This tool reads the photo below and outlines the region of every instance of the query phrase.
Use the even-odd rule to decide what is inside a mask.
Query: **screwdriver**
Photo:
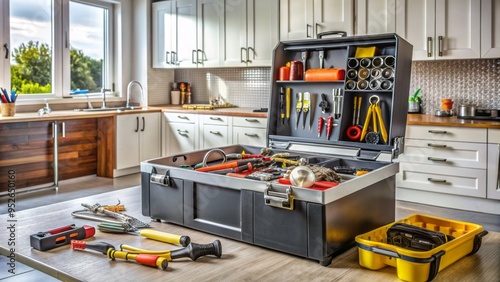
[[[172,244],[177,244],[185,247],[191,242],[190,237],[163,232],[150,229],[144,229],[139,231],[135,228],[129,228],[120,223],[102,222],[98,224],[98,230],[102,232],[111,233],[127,233],[131,234],[140,235],[150,239]]]
[[[280,117],[282,124],[284,124],[285,116],[285,96],[284,89],[282,86],[280,89]]]
[[[286,117],[288,124],[290,124],[290,120],[291,104],[291,88],[286,88]]]

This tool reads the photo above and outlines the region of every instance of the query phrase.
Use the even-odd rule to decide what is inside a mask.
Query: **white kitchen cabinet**
[[[267,144],[267,118],[239,117],[233,117],[232,136],[232,140],[233,144],[251,145],[254,146],[265,147]]]
[[[481,3],[481,58],[500,58],[500,0],[482,0]]]
[[[195,114],[173,113],[164,113],[163,126],[162,156],[170,156],[195,151],[198,146],[197,142],[198,134],[198,116]]]
[[[223,59],[221,63],[222,66],[271,66],[272,51],[279,41],[278,6],[278,0],[244,0],[240,1],[226,1],[224,7],[224,12],[225,20],[223,36],[224,36],[224,50]]]
[[[118,115],[116,119],[116,169],[118,170],[130,168],[139,166],[140,162],[149,159],[160,157],[160,131],[160,113],[144,113],[142,114],[130,114]]]
[[[480,15],[481,1],[471,0],[397,0],[396,5],[396,32],[408,41],[413,45],[413,60],[428,60],[459,59],[480,58],[481,50],[480,42],[481,30],[480,26],[481,22]]]
[[[356,35],[362,35],[386,33],[394,33],[396,30],[396,0],[356,0],[356,19],[355,23]]]
[[[500,129],[488,129],[488,167],[487,190],[487,198],[492,199],[500,200]]]
[[[226,116],[216,115],[200,115],[200,130],[201,134],[200,145],[200,149],[219,147],[229,145],[231,141],[230,136],[230,132],[228,124],[230,117]]]
[[[316,38],[318,33],[329,31],[344,31],[349,35],[353,35],[354,9],[353,0],[280,0],[280,41],[288,40],[312,38]]]
[[[221,58],[221,53],[222,42],[220,34],[222,30],[224,18],[220,16],[220,10],[222,0],[173,0],[152,3],[152,12],[153,48],[152,52],[153,62],[153,67],[161,68],[196,67],[207,67],[219,65]]]

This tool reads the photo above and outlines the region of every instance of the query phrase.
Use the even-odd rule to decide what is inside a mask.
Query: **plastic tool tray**
[[[482,226],[476,224],[441,218],[425,215],[416,214],[395,222],[396,223],[404,223],[434,231],[438,231],[455,238],[428,251],[417,251],[406,248],[400,247],[387,243],[387,231],[394,223],[389,224],[364,234],[358,235],[355,239],[357,243],[359,255],[359,264],[364,267],[374,270],[378,270],[388,266],[396,267],[398,277],[403,280],[408,281],[430,281],[442,270],[466,255],[470,255],[476,253],[479,249],[481,245],[481,238],[489,232],[483,230]]]

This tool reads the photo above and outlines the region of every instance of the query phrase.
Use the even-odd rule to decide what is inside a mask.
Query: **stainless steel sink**
[[[75,111],[92,112],[112,111],[120,111],[135,110],[142,109],[142,107],[137,107],[132,106],[128,107],[115,107],[97,108],[92,108],[78,109],[74,109]]]

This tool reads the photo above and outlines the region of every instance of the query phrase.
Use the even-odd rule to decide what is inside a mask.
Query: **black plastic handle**
[[[322,32],[317,34],[317,39],[321,39],[323,36],[332,35],[340,35],[341,37],[345,37],[347,36],[347,32],[343,31],[325,31],[327,32]]]
[[[432,261],[430,264],[429,274],[427,282],[433,280],[438,273],[439,272],[441,257],[447,253],[443,250],[440,251],[436,253],[437,254],[432,255]]]
[[[194,261],[202,256],[212,255],[220,258],[222,254],[222,248],[220,240],[216,240],[212,243],[206,244],[202,244],[190,243],[187,247],[180,249],[171,251],[171,258],[174,259],[185,257],[189,257]]]
[[[8,45],[6,42],[3,46],[5,50],[5,57],[3,58],[8,59],[9,57],[9,50]]]

